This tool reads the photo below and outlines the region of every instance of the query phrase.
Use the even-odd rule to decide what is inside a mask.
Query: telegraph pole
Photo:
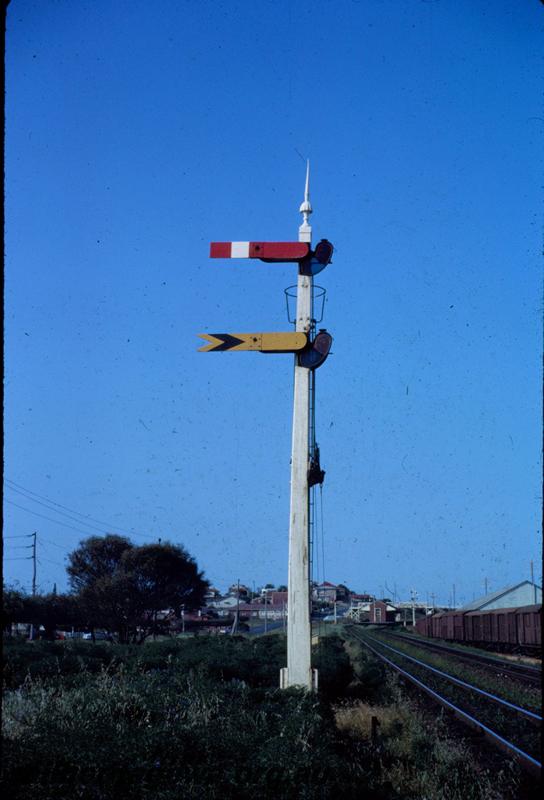
[[[237,599],[235,617],[232,628],[231,633],[235,635],[238,631],[239,623],[239,616],[240,594],[240,582],[238,578],[237,583]]]
[[[30,536],[31,536],[33,540],[30,546],[32,550],[31,556],[33,563],[32,592],[32,596],[35,596],[36,592],[36,567],[37,563],[36,548],[36,544],[37,532],[33,532]],[[29,638],[31,641],[34,640],[34,626],[31,622],[29,632]]]
[[[295,354],[294,379],[294,396],[292,442],[289,544],[287,643],[287,668],[281,669],[281,687],[301,686],[311,690],[314,684],[311,666],[311,629],[309,579],[309,489],[308,485],[310,406],[310,370],[300,365]],[[312,289],[313,279],[311,275],[304,275],[299,273],[297,283],[296,332],[310,333],[312,322]],[[299,242],[311,243],[312,229],[308,219],[312,209],[309,196],[309,162],[307,166],[304,200],[299,209],[304,218],[299,228]]]
[[[412,614],[412,624],[414,628],[415,626],[415,605],[417,597],[417,593],[415,589],[411,589]]]
[[[32,595],[34,596],[36,593],[36,566],[37,562],[36,551],[36,541],[37,533],[33,531],[32,538],[33,536],[32,551],[33,568],[32,589]]]

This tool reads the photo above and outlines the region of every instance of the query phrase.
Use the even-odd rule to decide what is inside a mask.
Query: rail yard
[[[521,767],[534,777],[539,778],[541,771],[540,750],[541,710],[541,691],[535,686],[541,672],[534,666],[517,664],[469,651],[461,652],[455,648],[434,642],[430,644],[412,636],[395,633],[383,628],[364,629],[353,625],[347,627],[347,634],[359,642],[381,661],[438,705],[446,709],[509,757],[515,759]]]

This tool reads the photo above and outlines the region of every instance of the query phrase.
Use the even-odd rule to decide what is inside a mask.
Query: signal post
[[[280,687],[285,688],[297,686],[310,690],[317,688],[317,671],[311,668],[311,632],[309,510],[309,496],[310,486],[323,480],[324,473],[310,461],[310,403],[311,373],[325,361],[332,343],[332,337],[324,330],[315,335],[313,313],[313,277],[330,263],[334,247],[326,240],[322,240],[313,251],[311,245],[312,228],[308,222],[312,209],[309,197],[309,165],[307,169],[304,200],[300,207],[303,218],[297,242],[216,242],[211,244],[210,256],[214,258],[249,258],[273,263],[297,262],[298,268],[295,333],[215,334],[199,334],[208,341],[201,351],[254,350],[265,352],[294,352],[294,389],[289,536],[287,644],[287,666],[281,670]],[[313,478],[316,468],[319,478]]]
[[[309,689],[317,688],[317,671],[313,672],[311,666],[311,627],[309,512],[309,487],[308,483],[309,453],[310,369],[301,365],[295,355],[294,374],[294,398],[293,409],[289,543],[287,642],[287,667],[281,670],[280,687],[303,686]],[[296,332],[310,334],[312,323],[312,275],[299,274],[297,281]],[[309,169],[307,168],[304,200],[300,208],[304,218],[299,230],[299,241],[310,244],[312,232],[308,217],[312,210],[309,197]]]

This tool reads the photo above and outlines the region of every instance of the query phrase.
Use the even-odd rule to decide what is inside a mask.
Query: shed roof
[[[507,595],[525,585],[534,586],[531,581],[525,580],[513,585],[488,594],[456,610],[461,612],[476,611],[482,609],[500,599],[503,597],[506,599]]]

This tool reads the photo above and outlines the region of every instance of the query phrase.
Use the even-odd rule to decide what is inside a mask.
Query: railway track
[[[457,718],[482,734],[494,745],[518,761],[523,768],[538,778],[541,772],[539,733],[535,731],[534,724],[541,726],[543,718],[539,715],[437,669],[367,634],[350,628],[348,634],[361,643],[381,660],[423,691],[435,701],[452,711]]]
[[[542,679],[542,673],[541,668],[528,665],[508,662],[502,659],[468,651],[464,652],[458,648],[435,642],[425,640],[411,636],[393,633],[385,630],[385,636],[425,649],[449,654],[460,660],[484,665],[500,674],[517,678],[527,683],[535,685],[541,685]]]

